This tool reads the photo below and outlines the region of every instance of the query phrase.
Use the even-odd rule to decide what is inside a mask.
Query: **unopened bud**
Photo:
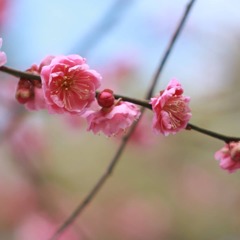
[[[99,105],[104,108],[109,108],[113,106],[115,101],[114,94],[113,96],[113,91],[109,89],[105,89],[99,93],[97,99]]]
[[[24,104],[34,97],[34,93],[33,84],[32,82],[26,79],[23,79],[21,78],[18,83],[18,84],[15,96],[18,102],[22,104]]]

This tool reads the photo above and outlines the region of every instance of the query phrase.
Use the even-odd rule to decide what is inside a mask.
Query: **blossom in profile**
[[[86,60],[78,55],[69,55],[67,56],[58,56],[52,59],[49,65],[43,66],[40,73],[42,81],[44,95],[47,105],[47,107],[50,113],[61,113],[80,114],[86,111],[91,104],[95,99],[95,93],[96,89],[100,86],[101,78],[100,74],[93,70],[86,64]]]
[[[166,89],[160,92],[158,96],[151,98],[150,104],[152,105],[152,109],[154,114],[153,121],[153,129],[156,134],[162,133],[166,136],[170,134],[170,133],[174,134],[178,132],[186,127],[191,117],[191,111],[188,105],[191,97],[183,96],[183,89],[181,85],[177,80],[174,79],[169,82]]]
[[[216,152],[214,156],[216,157],[214,158],[220,162],[220,167],[225,170],[226,170],[231,173],[235,172],[238,169],[240,169],[240,142],[231,142],[226,144],[225,145],[225,146]]]
[[[98,111],[90,111],[86,113],[86,117],[88,124],[88,131],[92,131],[95,134],[101,132],[103,132],[106,136],[110,137],[111,136],[120,136],[131,126],[134,121],[138,119],[140,115],[140,111],[138,107],[135,105],[131,103],[121,101],[114,106],[110,108],[103,108]]]
[[[0,67],[4,65],[5,63],[6,65],[7,59],[5,52],[0,51]],[[0,49],[2,46],[2,38],[0,38]]]

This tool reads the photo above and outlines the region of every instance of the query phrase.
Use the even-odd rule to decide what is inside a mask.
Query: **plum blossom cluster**
[[[88,131],[95,133],[103,132],[107,136],[119,136],[125,133],[128,128],[138,119],[141,113],[138,107],[132,103],[123,101],[121,99],[115,100],[112,89],[106,89],[97,94],[96,100],[96,90],[100,87],[102,76],[94,70],[90,69],[86,62],[86,59],[78,55],[69,55],[67,56],[48,56],[38,65],[33,65],[25,71],[41,75],[41,81],[20,78],[16,93],[16,97],[19,103],[25,104],[27,109],[32,110],[47,109],[50,113],[78,115],[85,118],[88,123]],[[170,81],[166,89],[161,91],[159,95],[151,99],[150,103],[154,112],[153,125],[153,129],[155,133],[161,133],[165,135],[174,134],[186,127],[191,115],[189,104],[190,98],[183,96],[183,89],[180,83],[175,79]],[[95,102],[99,103],[97,109],[92,110],[91,105]]]
[[[35,80],[22,77],[19,80],[16,91],[16,98],[19,103],[24,104],[28,110],[34,110],[47,109],[49,113],[65,114],[78,116],[86,119],[88,124],[87,130],[96,134],[102,131],[107,137],[123,135],[130,126],[140,117],[141,113],[139,107],[132,103],[123,101],[122,99],[115,99],[115,95],[111,89],[105,89],[99,93],[95,91],[100,87],[102,78],[98,72],[90,68],[86,62],[86,59],[78,55],[74,54],[66,56],[48,56],[38,65],[35,64],[25,71],[33,74],[40,75],[41,79]],[[184,91],[181,85],[176,79],[172,79],[167,86],[165,90],[160,91],[158,95],[150,99],[149,105],[153,112],[152,130],[157,134],[161,133],[166,136],[170,134],[174,134],[186,128],[192,115],[189,107],[190,97],[182,95]],[[215,153],[215,157],[220,163],[220,167],[230,172],[233,172],[240,168],[240,142],[229,142],[221,149]],[[0,67],[4,65],[7,61],[6,54],[0,50]],[[92,108],[93,103],[97,103],[97,107]],[[0,38],[0,49],[2,45],[2,38]]]
[[[125,133],[128,128],[138,119],[141,113],[138,107],[133,103],[122,101],[122,99],[115,100],[115,97],[111,89],[105,89],[96,95],[96,90],[100,87],[102,78],[100,74],[88,66],[85,59],[78,55],[70,55],[66,56],[48,56],[38,65],[35,64],[25,71],[35,74],[41,75],[41,81],[37,80],[31,80],[24,78],[20,78],[16,92],[16,98],[18,102],[25,105],[28,110],[32,110],[47,109],[49,113],[77,115],[85,118],[88,123],[88,131],[95,133],[103,132],[107,136],[119,136]],[[153,129],[155,133],[161,133],[165,135],[174,134],[186,127],[191,115],[189,104],[190,98],[183,96],[183,89],[181,85],[177,80],[172,79],[165,90],[161,91],[159,95],[151,99],[150,103],[154,112],[153,125]],[[91,105],[95,102],[99,103],[97,109],[92,109]]]
[[[95,134],[102,131],[106,136],[121,136],[132,124],[135,120],[139,118],[140,114],[141,114],[139,108],[135,105],[131,103],[122,101],[116,101],[111,90],[106,89],[99,93],[97,100],[99,104],[102,108],[97,111],[89,111],[86,115],[87,120],[89,125],[87,129],[93,131]]]
[[[48,56],[41,62],[39,66],[35,64],[25,71],[35,74],[39,74],[41,77],[41,81],[22,78],[19,80],[16,92],[16,98],[20,104],[24,104],[28,110],[34,110],[47,109],[49,113],[76,115],[80,117],[84,117],[87,121],[89,125],[88,130],[95,133],[102,132],[108,136],[118,136],[124,133],[140,115],[140,109],[134,104],[114,99],[113,91],[109,89],[105,90],[98,94],[98,98],[96,100],[96,90],[100,87],[102,76],[97,72],[89,68],[85,59],[78,55],[70,55],[66,56]],[[98,103],[97,110],[93,110],[91,107],[95,101]]]
[[[16,97],[19,103],[25,104],[27,109],[32,110],[46,109],[51,113],[77,115],[86,119],[88,124],[87,130],[91,131],[95,134],[102,132],[109,137],[123,135],[133,122],[139,118],[141,113],[138,107],[130,102],[126,102],[121,99],[116,100],[112,90],[107,88],[96,94],[96,90],[100,87],[102,78],[100,74],[94,70],[90,69],[86,62],[86,60],[78,55],[70,55],[66,56],[48,56],[41,62],[39,66],[35,64],[25,71],[32,73],[41,75],[41,81],[20,78],[16,93]],[[184,91],[181,85],[176,79],[172,79],[167,86],[165,90],[160,91],[158,95],[151,98],[150,102],[153,112],[152,129],[157,134],[161,133],[166,136],[170,134],[174,134],[186,128],[192,115],[189,107],[190,97],[182,95]],[[240,168],[240,142],[231,142],[215,153],[215,157],[220,163],[220,167],[230,172],[233,172]],[[6,55],[1,53],[1,62],[6,63]],[[90,107],[94,102],[98,104],[96,109]]]
[[[88,124],[87,130],[96,134],[102,131],[107,137],[123,135],[133,122],[139,118],[141,113],[139,109],[136,105],[129,102],[122,101],[121,99],[116,100],[112,90],[110,89],[105,89],[96,95],[96,90],[100,87],[102,78],[100,74],[94,70],[90,69],[86,62],[86,59],[78,55],[70,55],[66,56],[48,56],[38,65],[35,64],[25,71],[41,76],[41,81],[37,80],[31,80],[24,78],[20,78],[16,92],[16,98],[18,102],[25,105],[28,110],[35,110],[46,109],[51,113],[77,115],[86,119]],[[175,134],[181,130],[186,128],[192,114],[189,107],[190,97],[183,95],[183,89],[180,83],[176,79],[172,79],[167,86],[165,90],[161,91],[157,96],[151,98],[150,103],[154,114],[152,125],[153,131],[157,134],[161,133],[166,136],[170,134]],[[215,157],[220,163],[220,167],[230,172],[233,172],[240,168],[240,142],[229,142],[221,149],[215,153]],[[0,66],[4,65],[7,61],[6,54],[0,50]],[[98,104],[97,109],[92,109],[91,106],[94,102]],[[2,44],[2,40],[0,37],[0,48]]]
[[[24,78],[20,78],[16,92],[16,98],[18,102],[25,105],[28,110],[35,110],[46,109],[51,113],[78,115],[85,118],[88,123],[87,131],[92,131],[94,134],[102,132],[107,136],[119,136],[125,133],[134,121],[138,119],[141,113],[138,107],[131,103],[120,100],[122,99],[115,100],[112,89],[106,89],[97,94],[96,99],[96,90],[100,87],[102,78],[100,74],[94,70],[90,69],[86,62],[86,59],[78,55],[70,55],[66,56],[48,56],[38,65],[35,64],[25,71],[41,75],[41,81],[37,80],[31,80]],[[166,136],[170,134],[175,134],[181,130],[186,128],[191,116],[191,111],[189,107],[190,97],[184,96],[182,86],[176,79],[172,79],[167,86],[165,90],[161,91],[157,96],[151,98],[150,103],[154,114],[152,125],[153,131],[157,134],[161,133]],[[240,142],[229,142],[221,149],[215,153],[215,157],[220,163],[220,167],[230,172],[233,172],[240,168]],[[6,54],[0,50],[0,66],[3,66],[7,60]],[[97,102],[99,106],[95,110],[90,108],[93,102]],[[0,48],[2,45],[2,40],[0,37]]]

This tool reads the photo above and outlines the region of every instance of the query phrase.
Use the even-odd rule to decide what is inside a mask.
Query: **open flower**
[[[190,97],[183,96],[183,90],[181,84],[177,80],[173,79],[169,83],[166,89],[160,92],[158,96],[151,98],[150,104],[152,104],[152,108],[154,113],[153,124],[153,129],[156,134],[161,133],[166,136],[170,134],[170,133],[174,134],[178,132],[186,127],[188,122],[191,117],[191,111],[188,105],[190,100]]]
[[[4,65],[7,61],[7,58],[5,52],[0,51],[0,67]],[[2,38],[0,38],[0,49],[2,45]]]
[[[140,115],[140,111],[138,107],[135,105],[131,103],[121,101],[121,102],[114,106],[110,109],[106,110],[105,107],[98,111],[93,111],[86,113],[86,117],[89,125],[88,127],[88,131],[92,130],[94,134],[95,134],[101,131],[107,136],[119,136],[123,134],[132,124],[134,121],[138,119]]]
[[[43,87],[44,94],[49,112],[52,113],[62,113],[67,112],[71,114],[80,114],[84,112],[90,105],[94,101],[95,97],[95,93],[96,89],[100,86],[101,76],[94,70],[89,69],[89,67],[86,63],[86,60],[78,55],[70,55],[68,56],[58,56],[54,58],[49,65],[43,66],[41,72],[41,76]]]
[[[215,159],[219,161],[220,161],[220,167],[225,170],[226,170],[231,173],[237,170],[238,169],[240,169],[240,142],[231,142],[227,144],[225,144],[225,146],[215,153]]]

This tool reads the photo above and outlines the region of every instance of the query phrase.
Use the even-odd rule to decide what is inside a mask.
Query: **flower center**
[[[71,86],[73,85],[73,79],[68,76],[63,76],[62,78],[58,78],[53,82],[54,86],[54,90],[50,92],[53,94],[59,94],[59,93],[71,90]]]
[[[61,85],[62,90],[67,90],[65,91],[69,90],[70,86],[71,88],[72,83],[72,79],[68,78],[70,77],[64,76],[63,78],[63,82],[62,80],[60,87]]]
[[[165,105],[163,109],[167,112],[168,112],[170,120],[171,125],[173,129],[175,129],[181,126],[181,125],[184,120],[185,107],[185,103],[180,99],[176,97],[175,98],[170,101],[170,102]]]

